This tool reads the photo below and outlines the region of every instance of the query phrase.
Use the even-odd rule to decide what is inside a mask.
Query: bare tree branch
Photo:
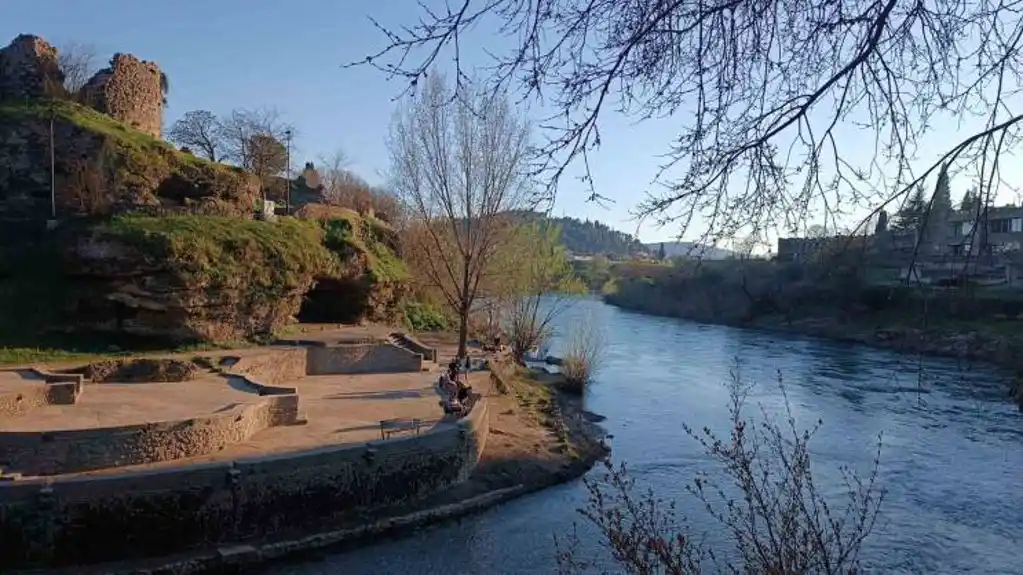
[[[168,134],[168,140],[198,151],[206,158],[215,162],[221,160],[223,155],[222,151],[225,146],[225,131],[224,126],[218,117],[210,111],[204,110],[194,110],[188,112],[181,118],[175,122]]]
[[[905,196],[945,163],[954,173],[965,165],[980,169],[976,179],[982,196],[995,196],[1000,181],[997,157],[1017,141],[1021,116],[1018,105],[1023,29],[1019,2],[997,0],[695,0],[463,0],[442,13],[423,8],[419,22],[395,31],[382,27],[387,45],[358,63],[407,79],[411,90],[447,52],[453,52],[457,77],[465,77],[461,53],[466,29],[488,27],[516,43],[509,51],[490,53],[489,84],[493,90],[519,89],[524,98],[540,99],[555,112],[542,124],[546,138],[536,150],[534,172],[544,176],[550,196],[569,165],[581,161],[594,200],[600,197],[589,175],[588,153],[600,145],[599,119],[610,110],[641,120],[670,117],[680,128],[635,215],[686,229],[696,216],[705,219],[715,238],[730,237],[743,228],[757,234],[770,227],[795,231],[813,210],[824,209],[828,228],[837,228],[834,220],[864,206],[878,211]],[[918,146],[926,137],[941,138],[942,158],[920,158]],[[976,123],[952,138],[935,132],[957,121]],[[873,150],[848,142],[857,132],[873,136]]]
[[[70,42],[61,46],[58,51],[58,65],[64,76],[64,88],[71,97],[77,100],[82,89],[86,84],[99,69],[96,50],[92,45],[76,42]]]

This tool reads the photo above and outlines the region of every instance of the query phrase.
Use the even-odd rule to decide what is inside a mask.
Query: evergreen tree
[[[665,246],[663,242],[661,242],[659,246],[658,254],[658,258],[660,262],[666,260],[666,253]]]
[[[962,211],[975,212],[978,208],[980,204],[980,199],[976,191],[971,189],[966,192],[961,200],[959,209]]]
[[[931,210],[936,213],[946,212],[951,210],[951,195],[949,177],[947,171],[947,166],[943,166],[940,171],[937,180],[934,193],[931,200]]]
[[[904,205],[898,211],[892,220],[891,225],[891,229],[895,232],[903,233],[907,232],[920,230],[927,212],[927,204],[923,187],[919,185],[911,196],[907,199]]]

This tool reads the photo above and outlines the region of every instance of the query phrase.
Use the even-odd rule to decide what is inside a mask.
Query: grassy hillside
[[[6,200],[2,210],[12,215],[37,215],[49,212],[49,120],[53,118],[57,184],[58,215],[114,213],[143,206],[186,209],[197,213],[235,215],[251,212],[259,193],[258,183],[254,177],[235,167],[211,162],[177,150],[170,144],[133,129],[110,117],[84,106],[69,101],[0,102],[0,159],[9,169],[0,179],[0,200]]]

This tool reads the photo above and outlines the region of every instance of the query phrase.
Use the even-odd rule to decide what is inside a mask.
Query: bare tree
[[[349,169],[349,161],[346,155],[340,151],[336,151],[331,155],[321,158],[321,182],[324,187],[323,195],[326,203],[354,209],[360,213],[365,213],[372,207],[371,189],[367,182]]]
[[[259,132],[250,136],[247,146],[247,162],[244,167],[259,178],[264,195],[273,188],[272,182],[283,174],[287,167],[287,151],[285,145],[269,133]]]
[[[341,150],[337,150],[327,155],[321,155],[317,160],[320,182],[323,187],[324,201],[329,204],[342,205],[341,192],[352,173],[349,169],[351,161],[346,153]]]
[[[262,134],[268,136],[278,142],[285,142],[288,132],[294,132],[292,126],[283,120],[280,113],[274,108],[251,110],[240,109],[232,111],[229,117],[224,119],[222,123],[223,128],[222,133],[224,144],[224,158],[232,160],[243,168],[250,169],[254,162],[252,145],[254,136]]]
[[[830,497],[820,483],[820,468],[811,465],[810,443],[821,425],[819,421],[808,428],[799,428],[787,400],[782,423],[761,410],[761,422],[746,416],[745,404],[750,388],[733,370],[730,386],[730,435],[722,438],[707,428],[698,431],[684,425],[685,432],[702,446],[711,461],[721,468],[725,480],[720,482],[709,473],[701,471],[685,487],[685,492],[723,528],[719,531],[735,548],[717,552],[705,545],[703,534],[691,533],[684,518],[676,514],[675,503],[638,490],[624,465],[617,467],[608,462],[604,479],[585,479],[591,497],[581,513],[595,527],[622,573],[664,573],[694,575],[705,573],[856,575],[863,572],[858,557],[864,541],[873,530],[886,491],[877,482],[881,445],[880,436],[870,472],[864,477],[849,469],[840,469],[841,485]],[[587,573],[593,561],[579,555],[577,536],[558,541],[561,573]]]
[[[219,118],[212,112],[205,110],[195,110],[185,113],[183,117],[175,122],[168,134],[168,139],[177,144],[200,152],[205,158],[215,162],[222,159],[221,151],[224,147],[224,127]]]
[[[58,51],[58,65],[64,76],[64,88],[72,99],[78,100],[81,96],[81,90],[99,69],[96,63],[97,57],[95,48],[91,45],[77,42],[70,42],[61,46]]]
[[[274,179],[287,169],[287,150],[284,142],[294,131],[291,125],[285,122],[276,109],[241,110],[233,110],[231,115],[222,122],[223,158],[231,160],[259,177],[265,198]]]
[[[657,185],[637,213],[685,228],[694,217],[703,216],[716,237],[729,237],[740,229],[783,225],[792,230],[820,205],[834,218],[862,204],[879,210],[909,193],[944,164],[978,168],[981,196],[991,198],[1000,182],[999,155],[1019,140],[1019,77],[1023,69],[1023,22],[1015,6],[993,0],[855,0],[802,2],[793,0],[682,2],[658,0],[493,0],[486,2],[460,0],[439,11],[424,7],[404,28],[385,29],[385,47],[353,65],[370,65],[417,85],[444,54],[452,54],[459,79],[462,75],[462,51],[472,49],[462,32],[494,26],[492,37],[507,36],[517,43],[507,50],[492,46],[491,85],[498,89],[518,87],[526,98],[541,96],[552,113],[536,171],[545,174],[551,194],[568,165],[579,159],[588,167],[587,154],[600,143],[599,120],[610,108],[641,120],[672,115],[681,128],[654,180]],[[941,157],[916,161],[917,144],[949,123],[965,120],[977,123],[942,143]],[[860,129],[876,143],[863,160],[853,163],[849,133]]]
[[[459,354],[465,354],[469,317],[490,261],[511,222],[504,212],[524,207],[528,191],[525,162],[527,157],[528,129],[514,113],[505,98],[491,96],[466,85],[452,93],[441,76],[431,75],[419,96],[408,101],[406,106],[396,117],[389,140],[392,162],[392,190],[402,199],[414,221],[409,249],[422,266],[425,276],[442,294],[446,303],[459,320]]]

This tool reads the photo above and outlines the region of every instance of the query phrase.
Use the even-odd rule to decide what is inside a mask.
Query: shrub
[[[562,359],[561,372],[564,378],[564,384],[568,389],[581,392],[591,379],[598,368],[600,357],[604,349],[604,340],[602,328],[594,316],[591,314],[584,317],[581,321],[573,322],[573,329],[570,334]]]
[[[876,483],[881,444],[880,436],[870,475],[862,479],[846,468],[841,469],[846,491],[835,499],[844,502],[843,508],[834,507],[819,490],[817,479],[812,471],[809,444],[821,422],[808,429],[798,429],[786,398],[785,422],[780,424],[765,413],[763,422],[755,422],[742,415],[749,388],[742,385],[737,369],[732,371],[729,438],[720,438],[707,428],[698,432],[684,425],[686,433],[701,444],[708,456],[719,465],[726,479],[722,484],[709,474],[698,474],[684,490],[721,525],[735,549],[711,550],[700,537],[690,534],[684,519],[676,514],[674,503],[656,497],[651,491],[638,492],[624,464],[617,467],[606,462],[606,477],[585,480],[590,496],[587,506],[579,511],[594,526],[622,572],[696,574],[708,572],[759,574],[821,573],[850,575],[861,572],[858,555],[863,543],[873,529],[885,492]],[[556,542],[561,573],[578,573],[595,566],[593,561],[578,557],[578,539],[574,534]]]
[[[430,304],[414,301],[406,301],[402,307],[406,325],[413,331],[441,331],[449,329],[450,325],[448,319],[440,309]]]

